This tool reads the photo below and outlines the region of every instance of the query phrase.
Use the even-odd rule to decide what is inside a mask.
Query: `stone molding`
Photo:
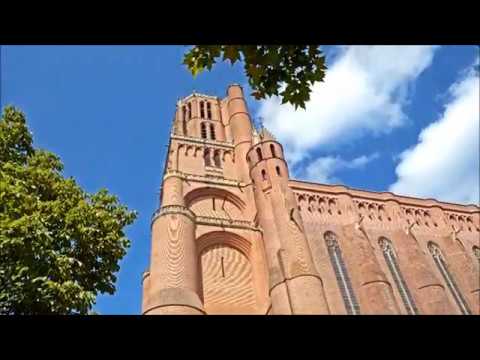
[[[183,215],[187,217],[197,225],[206,225],[222,227],[227,228],[236,228],[249,230],[262,232],[261,228],[255,226],[251,221],[227,219],[221,218],[200,216],[196,216],[191,210],[184,206],[178,205],[168,205],[160,208],[156,210],[152,216],[151,227],[152,227],[155,220],[164,215],[171,214],[178,214]]]
[[[244,220],[236,220],[217,218],[201,216],[196,216],[196,224],[203,225],[210,225],[222,227],[235,228],[245,229],[255,231],[262,231],[260,228],[255,226],[252,222]]]
[[[172,134],[171,137],[172,140],[176,140],[183,141],[190,143],[206,145],[223,148],[226,148],[232,150],[234,149],[234,145],[228,142],[224,142],[207,139],[203,139],[199,138],[180,135],[176,134]]]
[[[244,187],[248,185],[242,182],[234,180],[216,177],[212,177],[192,174],[186,173],[180,171],[174,170],[167,170],[163,180],[164,180],[170,177],[178,177],[184,180],[191,181],[195,181],[205,183],[220,185],[232,186],[237,187]]]

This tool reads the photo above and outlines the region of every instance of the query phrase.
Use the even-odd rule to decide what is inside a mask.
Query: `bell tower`
[[[256,130],[252,123],[242,89],[238,84],[228,86],[226,97],[222,99],[216,97],[194,93],[177,102],[170,138],[159,206],[152,219],[151,228],[152,238],[150,268],[143,275],[143,314],[328,314],[329,310],[324,293],[322,280],[315,269],[300,214],[297,209],[296,198],[289,186],[289,174],[282,147],[266,129]]]
[[[228,87],[227,95],[224,99],[202,94],[194,93],[178,101],[171,131],[159,205],[152,218],[151,231],[151,254],[150,265],[143,277],[143,314],[266,314],[270,308],[267,273],[262,229],[255,222],[256,209],[253,190],[245,155],[251,145],[251,123],[242,90],[238,85]]]

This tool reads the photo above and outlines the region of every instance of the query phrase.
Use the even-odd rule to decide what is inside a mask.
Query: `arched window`
[[[479,262],[480,264],[480,248],[476,246],[473,246],[472,250],[475,256]]]
[[[207,119],[211,120],[212,119],[211,106],[210,102],[207,102]]]
[[[187,120],[188,119],[190,119],[192,115],[191,107],[191,103],[188,103],[187,107],[188,106]]]
[[[261,172],[263,181],[266,181],[267,180],[266,173],[266,172],[263,168]]]
[[[281,176],[281,174],[279,166],[276,166],[276,169],[275,167],[277,175],[280,176]]]
[[[219,150],[215,150],[214,155],[214,165],[217,167],[221,167],[220,155],[220,151]]]
[[[210,150],[209,149],[205,149],[204,152],[204,162],[205,166],[211,166]]]
[[[355,296],[347,270],[342,257],[342,254],[337,241],[336,236],[333,232],[328,231],[324,235],[329,255],[342,296],[348,314],[356,315],[360,314],[360,308]]]
[[[264,160],[263,159],[262,152],[260,148],[256,148],[257,155],[258,157],[258,161]]]
[[[206,125],[205,123],[201,123],[201,136],[204,140],[205,139],[207,138],[207,134]]]
[[[212,140],[216,140],[215,129],[214,124],[210,124],[210,136]]]
[[[200,101],[200,116],[202,119],[205,118],[204,102],[202,101]]]
[[[396,254],[393,248],[391,241],[383,237],[381,237],[378,242],[383,252],[383,255],[396,285],[408,314],[411,315],[418,314],[418,310],[416,306],[406,283],[401,273],[397,260]]]
[[[273,144],[270,144],[270,148],[272,156],[272,157],[276,157],[275,148]]]
[[[439,247],[433,242],[428,242],[428,248],[434,260],[434,261],[443,277],[456,303],[460,309],[462,313],[466,315],[471,314],[470,310],[457,285],[453,277],[449,271],[448,266]]]

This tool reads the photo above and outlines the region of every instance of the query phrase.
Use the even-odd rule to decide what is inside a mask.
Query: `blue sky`
[[[479,56],[478,46],[412,47],[325,47],[329,69],[324,83],[317,85],[306,111],[295,111],[274,98],[261,102],[248,99],[250,110],[255,117],[262,116],[265,124],[285,146],[292,175],[301,179],[330,183],[340,183],[356,188],[377,191],[393,190],[398,193],[464,203],[478,203],[478,185],[479,153],[478,149],[479,107],[478,75],[471,71]],[[139,219],[126,230],[133,244],[122,262],[115,296],[99,296],[95,309],[102,314],[139,314],[141,305],[141,274],[148,264],[150,251],[150,218],[158,204],[158,193],[166,147],[177,98],[188,96],[193,90],[223,97],[229,83],[247,84],[241,66],[221,65],[193,79],[181,63],[185,46],[1,46],[1,105],[14,104],[25,112],[37,146],[59,154],[65,166],[65,175],[74,177],[85,190],[93,192],[105,187],[130,208],[139,212]]]

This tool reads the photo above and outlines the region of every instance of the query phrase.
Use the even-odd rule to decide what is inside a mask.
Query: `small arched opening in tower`
[[[472,250],[480,265],[480,247],[474,246],[473,245]]]
[[[258,161],[264,160],[263,159],[262,152],[260,148],[256,148],[257,155],[258,157]]]
[[[280,176],[281,176],[281,174],[280,167],[278,166],[276,166],[276,169],[275,167],[277,175]]]
[[[203,120],[205,118],[205,114],[204,103],[203,101],[200,101],[200,116]]]
[[[270,148],[272,156],[272,157],[276,157],[276,155],[275,148],[273,144],[270,144]]]
[[[210,124],[210,136],[212,140],[216,140],[215,129],[214,124]]]
[[[201,123],[201,136],[203,139],[207,139],[207,132],[206,125],[205,123]]]
[[[220,152],[219,150],[215,150],[214,153],[214,165],[219,168],[221,167]]]
[[[267,180],[266,173],[266,172],[263,168],[261,172],[263,181],[266,181]]]
[[[204,152],[204,162],[205,166],[211,166],[210,150],[209,149],[205,149]]]
[[[183,121],[186,121],[187,119],[187,109],[185,105],[183,105],[182,108],[182,117]]]
[[[191,103],[187,103],[189,104],[186,106],[188,106],[187,119],[191,119],[192,115]]]
[[[210,102],[207,102],[207,119],[211,120],[212,119],[211,106]]]
[[[185,117],[186,113],[186,109],[184,105],[183,108],[183,116],[181,122],[182,120],[182,133],[184,136],[188,136],[187,131],[187,119]]]

